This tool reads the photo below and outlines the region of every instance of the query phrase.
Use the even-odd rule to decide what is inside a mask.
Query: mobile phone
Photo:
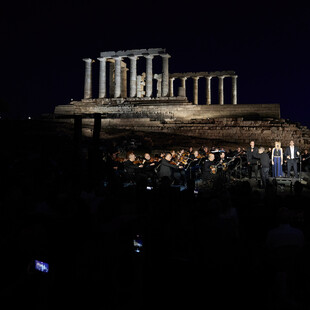
[[[143,246],[143,242],[141,237],[138,233],[133,240],[134,252],[139,253],[142,251]]]
[[[152,190],[154,188],[150,186],[147,186],[146,189],[148,190]]]
[[[48,263],[37,260],[34,260],[34,269],[40,272],[44,273],[48,273],[49,271],[49,265]]]

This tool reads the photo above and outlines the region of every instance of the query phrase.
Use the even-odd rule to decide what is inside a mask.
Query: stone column
[[[100,61],[99,82],[99,98],[105,98],[106,96],[106,58],[102,57],[103,58],[96,58]]]
[[[141,75],[137,75],[136,77],[136,81],[137,85],[136,84],[137,93],[137,97],[140,98],[142,97],[141,86]]]
[[[235,76],[232,76],[232,97],[231,101],[232,99],[232,104],[236,105],[237,103],[237,75],[233,75]]]
[[[86,58],[82,60],[85,61],[85,73],[84,92],[84,99],[91,99],[92,97],[92,73],[91,75],[92,69],[92,64],[93,60],[89,58]]]
[[[121,66],[121,97],[123,98],[127,98],[127,74],[128,68],[126,67],[126,63]]]
[[[172,97],[174,96],[174,87],[173,82],[175,79],[176,78],[171,78],[169,79],[170,81],[170,85],[169,83],[170,87],[169,92],[169,96]]]
[[[114,97],[115,87],[115,63],[114,59],[110,59],[109,62],[109,98],[110,98]]]
[[[145,95],[145,73],[140,74],[142,75],[137,75],[137,97],[140,98],[144,97]]]
[[[152,55],[144,55],[144,56],[146,59],[146,97],[151,97],[152,95],[153,86],[152,83],[153,78],[152,67],[152,59],[155,57]]]
[[[169,65],[168,60],[171,56],[168,54],[163,54],[162,57],[163,62],[162,67],[162,97],[166,97],[168,96],[169,86]]]
[[[137,61],[138,57],[136,56],[131,56],[129,57],[130,59],[130,95],[128,95],[132,98],[137,96]]]
[[[183,77],[179,78],[181,79],[181,85],[186,91],[186,81],[187,77]]]
[[[224,105],[224,77],[226,76],[218,76],[219,82],[218,89],[219,103],[220,105]]]
[[[193,100],[195,105],[198,105],[198,83],[199,77],[193,77],[193,82],[194,80],[193,87]]]
[[[157,92],[156,97],[158,97],[156,98],[161,97],[161,93],[162,79],[162,74],[154,74],[154,77],[157,81]]]
[[[122,57],[115,57],[115,85],[114,94],[114,98],[119,98],[121,95],[121,63]]]
[[[206,76],[206,105],[211,105],[211,80],[212,76]]]
[[[186,96],[186,83],[187,77],[180,77],[181,81],[181,86],[184,90],[183,89],[184,95],[185,98]]]

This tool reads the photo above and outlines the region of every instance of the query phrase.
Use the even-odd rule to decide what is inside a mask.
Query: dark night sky
[[[22,117],[39,115],[43,113],[52,113],[56,105],[69,103],[70,99],[80,100],[83,96],[84,64],[82,58],[88,57],[96,59],[101,51],[164,47],[170,55],[170,72],[233,70],[238,74],[238,103],[281,103],[281,117],[300,122],[310,128],[309,107],[309,62],[310,6],[290,2],[290,6],[281,2],[249,2],[223,1],[219,2],[197,1],[178,2],[170,1],[121,2],[111,1],[75,1],[53,2],[35,1],[11,2],[1,9],[0,20],[2,65],[1,70],[1,109],[8,108],[10,117]],[[98,78],[94,75],[94,87]]]

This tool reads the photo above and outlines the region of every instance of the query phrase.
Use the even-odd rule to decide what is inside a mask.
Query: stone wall
[[[208,140],[219,144],[219,146],[225,146],[235,144],[244,147],[249,146],[249,141],[254,140],[259,145],[267,147],[273,147],[275,142],[279,140],[284,147],[288,145],[290,140],[293,139],[296,145],[303,149],[310,149],[310,131],[307,127],[281,119],[257,120],[246,120],[243,118],[220,118],[205,120],[177,121],[173,120],[160,121],[147,118],[127,119],[117,119],[107,118],[101,120],[101,125],[102,137],[106,130],[121,130],[124,132],[137,132],[154,133],[164,133]],[[94,118],[82,118],[83,135],[91,137],[93,132],[94,122]],[[56,119],[60,124],[64,122],[73,124],[73,119]]]
[[[250,140],[254,140],[261,146],[272,147],[277,140],[281,141],[283,146],[288,145],[292,138],[300,148],[310,148],[310,132],[308,128],[297,123],[293,123],[280,118],[280,104],[250,104],[228,105],[194,105],[181,98],[175,98],[169,102],[149,101],[132,103],[124,102],[112,104],[98,104],[98,102],[74,102],[69,105],[61,105],[56,107],[54,116],[56,120],[62,118],[70,119],[75,115],[83,115],[83,134],[91,136],[94,123],[93,114],[101,113],[101,130],[114,129],[128,131],[167,133],[218,141],[223,145],[229,142],[243,146],[248,146]]]

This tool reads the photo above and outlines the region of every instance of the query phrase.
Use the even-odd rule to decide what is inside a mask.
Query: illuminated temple
[[[89,58],[84,58],[85,67],[84,96],[80,101],[72,101],[66,105],[57,105],[54,112],[56,118],[69,119],[77,115],[82,116],[84,129],[92,126],[94,119],[94,114],[100,115],[102,128],[113,128],[138,131],[175,133],[225,141],[231,141],[241,144],[248,144],[249,139],[255,139],[258,143],[269,145],[279,139],[285,143],[294,138],[299,144],[308,145],[310,141],[308,129],[297,124],[291,124],[280,118],[280,104],[238,104],[237,87],[237,74],[233,71],[169,73],[169,61],[171,57],[163,48],[151,48],[134,50],[101,52],[97,60]],[[99,75],[94,81],[93,70],[94,65],[99,65]],[[93,85],[98,86],[95,91]]]

